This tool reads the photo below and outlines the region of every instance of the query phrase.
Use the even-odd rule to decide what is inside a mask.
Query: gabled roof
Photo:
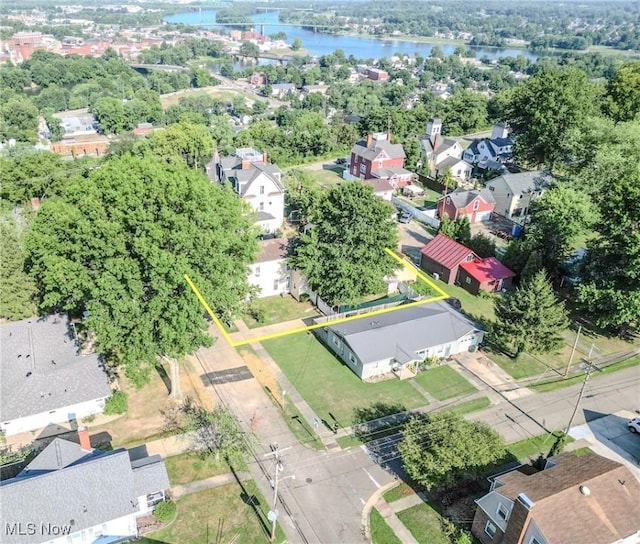
[[[457,142],[456,140],[448,138],[443,138],[439,136],[437,142],[436,153],[440,153],[454,146]],[[420,144],[423,152],[428,153],[432,153],[434,150],[433,146],[433,142],[427,137],[420,140]]]
[[[413,176],[413,172],[412,172],[401,167],[391,166],[387,167],[372,169],[372,175],[378,178],[383,179],[388,179],[394,176],[398,176],[402,177],[407,176]]]
[[[467,166],[471,167],[472,166],[461,158],[457,157],[449,156],[444,159],[435,163],[435,165],[438,170],[447,170],[453,167],[459,163],[462,162]]]
[[[328,327],[332,331],[343,339],[364,364],[394,357],[400,363],[421,359],[417,352],[433,347],[452,342],[474,331],[481,330],[476,324],[455,310],[445,302],[437,302],[420,306],[397,310],[385,314],[373,316],[365,316],[360,319]]]
[[[495,200],[489,190],[485,188],[481,189],[477,189],[465,191],[463,190],[456,190],[448,194],[447,197],[450,197],[452,204],[458,209],[467,207],[471,203],[478,197],[488,204],[495,204]],[[440,200],[447,198],[443,197]]]
[[[3,506],[3,522],[27,527],[29,523],[71,527],[72,533],[138,512],[139,508],[137,500],[139,496],[166,489],[170,486],[164,463],[158,455],[137,462],[137,468],[132,465],[128,452],[123,449],[107,452],[94,451],[90,454],[76,455],[76,461],[61,468],[54,468],[50,457],[55,455],[58,447],[68,453],[73,449],[55,442],[42,452],[46,458],[42,461],[34,460],[30,466],[49,467],[47,471],[38,470],[22,473],[18,477],[0,482],[0,502]],[[3,543],[24,543],[24,535],[7,532],[3,536]]]
[[[377,178],[373,178],[371,179],[363,180],[363,183],[370,185],[373,189],[375,193],[394,191],[394,188],[388,183],[387,179]]]
[[[439,233],[421,249],[421,254],[449,269],[453,268],[471,256],[477,258],[473,251],[443,234]]]
[[[367,147],[366,141],[361,141],[355,144],[352,149],[352,153],[365,159],[365,160],[372,161],[382,152],[386,153],[390,159],[399,158],[405,158],[405,153],[401,144],[393,144],[386,140],[378,139],[373,141],[371,147]]]
[[[494,257],[489,257],[489,258],[474,260],[470,262],[464,262],[460,264],[460,268],[464,269],[466,272],[480,283],[484,283],[490,281],[515,277],[517,275]]]
[[[259,241],[260,252],[254,262],[258,263],[281,260],[285,258],[289,255],[290,239],[286,238],[273,238]]]
[[[496,187],[503,183],[508,188],[511,194],[519,194],[536,191],[548,186],[552,179],[547,171],[539,170],[526,172],[504,174],[493,179],[487,183],[487,186],[492,186]]]
[[[281,174],[281,170],[276,165],[260,163],[252,163],[247,169],[233,169],[225,172],[226,177],[233,183],[236,190],[240,196],[245,196],[253,183],[257,179],[263,174],[273,183],[279,192],[284,192],[284,185],[272,174]]]
[[[495,147],[503,147],[515,145],[512,139],[508,137],[505,138],[499,138],[491,139],[489,140],[491,144]]]
[[[593,453],[579,455],[569,452],[553,458],[554,466],[527,476],[516,470],[496,478],[502,485],[494,491],[514,501],[523,492],[534,505],[531,509],[532,518],[549,544],[583,543],[598,544],[608,544],[638,533],[640,514],[640,484],[627,468],[616,462]]]
[[[81,355],[74,331],[66,315],[59,314],[38,318],[32,318],[0,325],[0,373],[2,377],[0,384],[0,421],[9,421],[18,418],[64,408],[79,403],[107,397],[111,394],[107,376],[98,355]]]

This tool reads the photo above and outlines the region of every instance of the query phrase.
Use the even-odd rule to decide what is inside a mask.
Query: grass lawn
[[[225,102],[231,102],[235,97],[240,96],[253,101],[256,98],[240,91],[229,89],[222,89],[216,86],[197,89],[186,89],[166,94],[160,96],[161,105],[165,110],[171,106],[178,104],[180,99],[187,96],[199,96],[206,95],[212,98]]]
[[[481,323],[491,321],[495,319],[494,304],[492,299],[473,295],[462,288],[454,285],[450,285],[440,280],[431,279],[436,284],[451,297],[457,298],[462,303],[462,310],[472,318],[477,320]]]
[[[447,411],[462,415],[470,413],[481,410],[490,406],[491,402],[489,398],[484,396],[454,405],[446,409]]]
[[[443,400],[471,393],[476,391],[475,387],[454,370],[447,366],[438,366],[419,372],[414,379],[421,386],[431,395],[438,400]]]
[[[259,322],[252,316],[250,311],[246,312],[247,316],[243,318],[249,328],[254,328],[283,322],[301,318],[311,317],[319,315],[319,311],[309,302],[297,302],[292,296],[288,295],[284,297],[275,296],[257,299],[251,305],[259,310],[263,314],[263,319]]]
[[[557,437],[554,433],[547,433],[549,434],[542,435],[507,445],[507,452],[518,460],[523,461],[530,459],[535,459],[541,454],[547,455],[549,452]],[[567,436],[565,444],[568,444],[574,441],[573,437]]]
[[[215,456],[209,456],[205,457],[195,452],[189,452],[182,454],[166,458],[165,463],[171,484],[174,485],[184,484],[203,479],[230,471],[229,465],[223,460],[216,461]],[[241,470],[246,467],[238,467],[234,466],[237,470]]]
[[[413,488],[406,483],[404,481],[398,485],[385,493],[383,497],[386,502],[389,503],[396,501],[414,494],[415,492]]]
[[[442,527],[441,517],[432,507],[425,503],[421,503],[406,510],[399,512],[397,516],[420,544],[451,544],[448,536],[443,532]]]
[[[371,538],[373,544],[402,544],[399,538],[398,538],[379,512],[374,508],[372,508],[370,515]]]
[[[564,387],[581,383],[584,379],[584,375],[582,372],[579,374],[565,379],[561,378],[551,381],[530,386],[528,387],[532,390],[541,393],[551,391]],[[602,372],[595,372],[591,374],[591,379],[596,379],[600,376],[628,368],[640,365],[640,355],[626,360],[618,362],[602,368]]]
[[[354,421],[354,409],[373,409],[384,415],[385,407],[392,407],[394,413],[401,410],[412,409],[427,404],[426,400],[407,382],[394,379],[387,380],[373,384],[362,382],[347,366],[343,364],[309,332],[274,339],[262,341],[262,344],[292,383],[320,418],[331,424],[333,420],[331,413],[341,426],[349,426],[358,421]]]
[[[427,209],[435,209],[437,202],[442,196],[440,192],[433,190],[429,189],[425,187],[425,196],[423,200],[420,205]]]
[[[516,380],[535,376],[539,376],[551,369],[556,369],[561,373],[568,362],[570,356],[571,348],[567,345],[563,346],[558,354],[547,354],[542,356],[523,353],[517,361],[500,352],[489,347],[486,351],[488,357]]]
[[[239,484],[232,484],[185,496],[177,501],[177,519],[166,527],[148,534],[147,538],[143,538],[139,541],[145,544],[169,543],[174,544],[207,544],[211,542],[234,542],[234,544],[255,544],[267,541],[271,524],[267,519],[267,513],[271,508],[259,491],[253,480]],[[275,542],[281,543],[287,540],[278,523]]]
[[[344,181],[341,175],[344,168],[338,164],[327,169],[322,169],[318,170],[314,169],[303,169],[321,188],[329,188],[338,184]]]

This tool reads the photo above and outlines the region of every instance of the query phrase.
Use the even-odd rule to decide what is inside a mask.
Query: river
[[[250,18],[259,30],[260,25],[264,25],[266,34],[273,34],[277,32],[286,32],[288,44],[299,38],[302,42],[303,48],[307,50],[311,56],[319,56],[333,53],[337,49],[341,49],[347,56],[352,55],[358,59],[364,59],[390,57],[397,53],[402,53],[411,55],[418,54],[425,58],[429,56],[433,47],[438,45],[445,55],[451,55],[457,46],[453,44],[397,40],[344,35],[336,35],[306,30],[299,26],[290,26],[279,24],[278,15],[275,11],[262,14],[255,14]],[[188,24],[208,28],[223,28],[228,30],[232,27],[216,25],[216,10],[205,10],[200,12],[196,11],[175,14],[164,18],[165,22]],[[504,57],[522,55],[531,61],[536,61],[538,56],[526,49],[510,48],[499,48],[475,46],[465,46],[475,52],[477,58],[498,59]]]

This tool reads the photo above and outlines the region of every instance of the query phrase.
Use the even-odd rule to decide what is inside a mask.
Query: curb
[[[396,480],[377,489],[368,499],[363,508],[361,521],[363,529],[363,534],[368,542],[371,542],[370,519],[370,512],[381,496],[389,490],[401,484],[402,480]]]

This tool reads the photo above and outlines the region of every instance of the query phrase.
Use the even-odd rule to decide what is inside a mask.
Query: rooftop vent
[[[521,503],[524,507],[530,510],[535,506],[535,504],[526,494],[522,493],[517,496],[517,501]]]
[[[589,496],[591,493],[590,489],[587,486],[581,485],[579,488],[580,493],[585,496]]]

